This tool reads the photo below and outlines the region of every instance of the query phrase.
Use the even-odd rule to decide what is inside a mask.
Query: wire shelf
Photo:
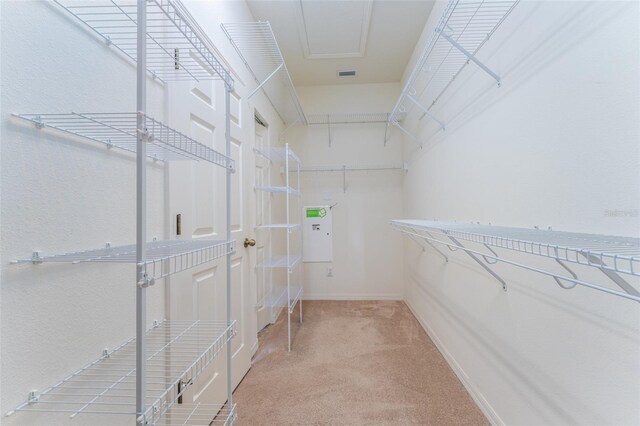
[[[290,187],[282,186],[261,186],[259,187],[255,187],[255,189],[260,191],[274,193],[287,193],[294,196],[300,196],[300,191]]]
[[[221,27],[242,60],[258,85],[255,91],[262,89],[284,123],[290,125],[297,122],[306,125],[307,121],[279,47],[269,22],[245,22],[241,23],[222,23]],[[277,76],[277,84],[272,84],[272,79]]]
[[[406,163],[401,165],[387,165],[355,166],[319,166],[307,166],[300,169],[300,172],[356,172],[379,171],[407,171],[407,167]]]
[[[387,123],[389,119],[390,113],[333,113],[329,114],[311,114],[307,115],[308,125],[322,125],[345,124],[358,124],[381,123]]]
[[[297,230],[301,228],[301,224],[262,224],[264,225],[259,225],[254,228],[257,229],[286,229],[290,231]]]
[[[234,170],[234,160],[212,149],[142,113],[71,113],[69,114],[16,114],[15,116],[33,123],[39,128],[49,127],[69,134],[135,153],[137,144],[137,116],[142,116],[148,133],[147,150],[147,156],[156,160],[168,161],[173,160],[201,160],[210,162],[219,166]]]
[[[292,285],[290,288],[290,297],[287,303],[287,288],[285,287],[277,291],[270,291],[258,304],[258,306],[273,307],[277,308],[286,307],[289,313],[292,313],[296,305],[301,299],[303,292],[303,287]]]
[[[264,261],[255,266],[258,268],[285,268],[292,269],[300,262],[302,257],[299,254],[294,256],[276,256],[265,259]]]
[[[493,260],[506,262],[574,283],[570,288],[578,284],[634,300],[640,301],[640,293],[616,274],[623,274],[640,277],[640,238],[626,237],[532,229],[421,220],[395,220],[391,222],[394,228],[411,236],[421,238],[431,242],[451,245],[452,239],[462,240],[485,245],[492,253],[472,252]],[[555,259],[573,276],[563,277],[501,258],[490,248],[494,247]],[[625,292],[616,291],[579,280],[576,275],[565,266],[564,262],[579,264],[600,269]],[[438,234],[443,239],[437,239]]]
[[[234,252],[235,248],[234,240],[229,241],[204,239],[194,239],[192,240],[166,240],[147,242],[146,247],[146,260],[144,264],[144,271],[149,279],[159,279],[200,265]],[[113,247],[62,254],[45,256],[35,253],[32,258],[15,260],[11,263],[40,263],[61,262],[80,263],[89,262],[120,263],[136,263],[136,244]]]
[[[206,426],[218,424],[229,426],[235,423],[237,418],[236,409],[236,404],[233,404],[230,408],[224,404],[223,406],[212,404],[191,403],[193,404],[174,404],[155,426]]]
[[[433,34],[422,52],[389,118],[389,124],[395,124],[402,120],[420,101],[422,114],[429,114],[429,110],[433,106],[470,61],[477,61],[476,54],[502,23],[520,0],[450,0]],[[500,82],[499,77],[479,62],[475,62],[481,67]],[[466,55],[461,49],[470,54],[472,58]]]
[[[147,424],[154,424],[161,419],[170,407],[175,407],[174,403],[197,377],[216,357],[235,334],[235,320],[230,325],[223,321],[184,321],[166,320],[149,329],[146,334],[146,395],[147,408],[143,416]],[[136,339],[132,338],[112,351],[106,351],[102,357],[77,371],[51,387],[34,395],[7,415],[20,411],[68,413],[72,418],[79,414],[136,414],[135,384],[136,376]],[[179,414],[182,408],[175,408]]]
[[[285,163],[288,154],[289,160],[293,160],[293,162],[299,165],[301,162],[298,156],[290,149],[283,147],[271,147],[267,148],[255,148],[253,151],[270,161],[278,163]]]
[[[201,80],[220,79],[232,86],[233,80],[222,62],[214,55],[209,47],[213,45],[204,32],[189,13],[180,3],[169,0],[147,0],[147,35],[146,40],[147,58],[147,69],[153,77],[166,81],[185,80]],[[135,0],[56,0],[54,1],[102,37],[107,44],[115,47],[135,62],[137,57],[137,9]]]

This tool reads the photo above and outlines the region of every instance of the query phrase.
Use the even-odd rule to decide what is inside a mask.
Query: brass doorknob
[[[244,243],[244,247],[247,248],[249,246],[254,247],[256,243],[255,239],[253,239],[245,238]]]

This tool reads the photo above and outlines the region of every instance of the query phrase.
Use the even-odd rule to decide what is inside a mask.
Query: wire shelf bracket
[[[300,169],[300,172],[338,172],[342,173],[343,187],[343,192],[346,193],[347,187],[347,180],[346,176],[347,172],[357,172],[380,171],[397,171],[408,172],[408,167],[406,163],[401,165],[381,166],[349,166],[343,165],[342,167],[328,166],[316,166],[304,167]]]
[[[425,248],[423,241],[433,247],[437,244],[447,246],[450,251],[462,250],[500,282],[506,291],[506,283],[479,258],[490,264],[501,262],[552,277],[561,288],[567,290],[572,289],[579,285],[640,303],[640,292],[625,279],[620,274],[640,277],[640,238],[621,237],[532,229],[516,228],[419,220],[395,220],[390,223],[397,230],[407,235],[415,242]],[[507,259],[495,252],[494,248],[505,249],[550,258],[560,265],[569,275],[561,274]],[[621,290],[614,289],[579,279],[576,273],[566,263],[573,263],[597,268]],[[459,240],[467,241],[483,245],[489,253],[466,247]],[[438,253],[447,258],[441,251],[436,249]]]

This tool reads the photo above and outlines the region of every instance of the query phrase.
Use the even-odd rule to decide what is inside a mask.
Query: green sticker
[[[306,209],[306,217],[309,218],[315,218],[317,217],[322,218],[326,216],[327,212],[325,208],[308,208],[310,209]]]

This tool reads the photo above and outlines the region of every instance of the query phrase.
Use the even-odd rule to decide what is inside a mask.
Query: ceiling
[[[433,6],[435,0],[248,0],[249,7],[256,20],[270,22],[293,81],[297,86],[399,82]],[[338,77],[336,72],[356,69],[356,77]]]

